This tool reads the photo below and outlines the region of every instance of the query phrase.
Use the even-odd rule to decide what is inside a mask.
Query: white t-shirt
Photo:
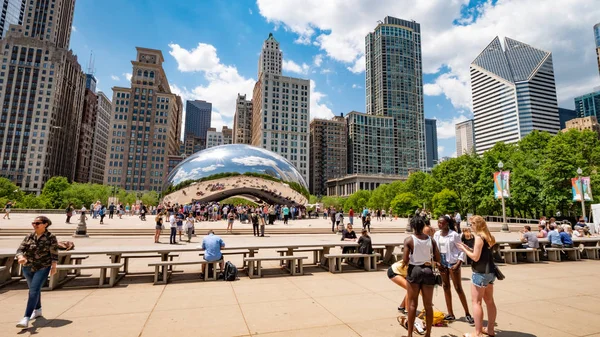
[[[447,247],[448,238],[440,235],[438,242],[438,246],[440,250],[440,254],[448,254]]]
[[[170,227],[174,228],[178,227],[177,226],[175,218],[175,215],[173,214],[172,213],[169,217]]]

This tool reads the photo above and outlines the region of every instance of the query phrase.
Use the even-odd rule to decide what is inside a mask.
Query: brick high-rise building
[[[130,191],[141,191],[152,190],[160,192],[168,170],[168,157],[180,154],[179,140],[181,132],[182,110],[182,102],[180,97],[172,93],[163,66],[164,58],[160,50],[137,47],[137,56],[132,62],[131,88],[113,87],[111,127],[109,134],[110,148],[105,169],[105,184],[118,186]]]
[[[31,0],[26,3],[23,25],[10,25],[8,31],[0,46],[4,60],[0,74],[0,99],[2,103],[2,113],[0,119],[0,157],[2,161],[0,175],[9,178],[25,191],[40,192],[44,184],[50,177],[63,176],[72,181],[75,177],[77,153],[85,88],[85,77],[75,55],[68,51],[75,0]]]
[[[309,181],[308,163],[309,159],[309,130],[308,126],[310,114],[310,80],[281,76],[281,53],[278,43],[271,34],[264,43],[259,62],[259,77],[253,91],[252,137],[252,145],[265,148],[278,154],[289,160],[303,176],[305,181]]]
[[[241,95],[239,93],[236,102],[236,111],[234,116],[233,129],[233,143],[247,144],[251,144],[252,140],[252,118],[253,104],[252,100],[246,100],[246,95]]]
[[[313,119],[310,124],[310,163],[311,179],[309,183],[311,193],[315,195],[327,195],[327,180],[341,177],[347,175],[347,121],[342,115],[333,117],[331,120],[323,119]]]
[[[96,122],[94,126],[94,136],[92,154],[90,176],[89,181],[92,183],[102,184],[104,181],[105,167],[107,156],[108,143],[110,124],[112,112],[112,104],[109,98],[101,91],[97,93],[97,101]]]
[[[79,130],[79,139],[78,150],[76,160],[76,170],[75,181],[77,182],[86,183],[90,181],[92,163],[92,155],[95,131],[98,109],[98,99],[94,91],[96,80],[92,74],[86,74],[86,86],[81,120],[81,124]]]

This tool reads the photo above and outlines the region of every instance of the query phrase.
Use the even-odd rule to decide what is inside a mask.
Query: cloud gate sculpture
[[[183,204],[194,202],[208,202],[217,201],[236,196],[243,197],[258,203],[266,202],[270,204],[304,205],[308,202],[309,192],[303,177],[289,161],[277,154],[262,148],[241,144],[229,144],[210,148],[196,153],[182,161],[168,176],[163,188],[163,202]]]

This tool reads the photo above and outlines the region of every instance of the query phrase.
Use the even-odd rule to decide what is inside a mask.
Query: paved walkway
[[[158,336],[290,336],[404,336],[405,332],[396,321],[398,304],[405,292],[388,280],[384,270],[369,273],[352,271],[335,275],[316,268],[308,268],[308,275],[295,277],[283,276],[276,270],[270,272],[271,276],[251,280],[244,276],[234,282],[200,282],[191,274],[174,276],[174,282],[165,286],[153,286],[148,276],[124,279],[116,288],[102,289],[61,290],[43,293],[44,319],[40,319],[22,335],[51,336],[108,336],[117,337]],[[600,274],[600,262],[595,261],[525,264],[503,267],[507,280],[497,282],[495,293],[498,309],[498,336],[533,337],[600,336],[600,294],[596,291]],[[26,288],[21,284],[0,290],[0,336],[13,336],[20,332],[15,326],[25,308]],[[464,322],[458,321],[447,327],[434,328],[433,336],[459,336],[473,329]],[[435,290],[434,303],[438,310],[446,311],[442,288]],[[463,268],[463,285],[469,289],[470,268]],[[464,313],[455,294],[454,305],[456,316],[461,317]]]

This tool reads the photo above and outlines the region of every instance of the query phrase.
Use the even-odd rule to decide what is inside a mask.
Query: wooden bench
[[[262,277],[262,270],[261,261],[289,261],[290,263],[289,269],[286,265],[286,270],[287,268],[292,276],[299,275],[303,275],[303,260],[308,259],[308,257],[304,256],[274,256],[270,257],[252,257],[244,258],[244,261],[248,263],[247,273],[250,278]]]
[[[172,271],[172,266],[183,265],[208,265],[208,269],[204,276],[204,281],[213,280],[217,280],[217,265],[223,263],[223,259],[211,262],[202,260],[194,261],[164,261],[154,262],[147,265],[151,267],[155,267],[154,282],[155,285],[160,284],[167,284]],[[212,266],[212,273],[209,273],[211,264]]]
[[[129,259],[133,259],[152,258],[161,258],[161,255],[157,253],[150,253],[148,254],[122,254],[121,257],[123,259],[124,265],[123,269],[124,273],[128,274],[129,260]],[[179,257],[179,254],[171,253],[168,254],[169,261],[173,261],[173,258],[178,257]]]
[[[555,261],[560,262],[561,260],[561,252],[566,252],[568,256],[571,260],[577,261],[580,260],[580,253],[579,248],[557,248],[551,247],[545,249],[548,254],[548,259],[551,261]]]
[[[345,258],[365,258],[364,269],[367,271],[376,271],[376,265],[377,260],[381,255],[378,253],[366,254],[356,253],[349,253],[345,254],[325,254],[324,258],[328,259],[329,271],[332,273],[342,273],[342,260]]]
[[[103,286],[106,285],[106,274],[107,268],[111,270],[108,285],[109,287],[113,287],[116,282],[119,269],[123,266],[123,263],[102,263],[104,264],[76,265],[57,265],[57,273],[50,277],[49,286],[49,290],[52,290],[59,286],[59,280],[58,273],[60,271],[68,271],[84,269],[100,269],[99,286]],[[63,284],[71,279],[68,279],[61,283]]]
[[[580,253],[581,251],[585,252],[585,254],[586,258],[591,259],[600,259],[600,246],[584,246],[580,248]]]
[[[304,252],[312,252],[313,254],[313,260],[314,264],[319,264],[320,262],[320,256],[323,252],[323,248],[321,247],[313,247],[315,248],[307,247],[309,248],[304,248],[294,249],[293,251],[294,253],[299,252],[297,253]],[[276,251],[281,255],[279,256],[284,256],[288,253],[288,249],[280,249]]]
[[[525,253],[527,261],[533,263],[540,262],[539,254],[539,250],[530,248],[531,249],[523,248],[506,248],[499,251],[504,254],[505,263],[510,264],[517,264],[517,253]]]

